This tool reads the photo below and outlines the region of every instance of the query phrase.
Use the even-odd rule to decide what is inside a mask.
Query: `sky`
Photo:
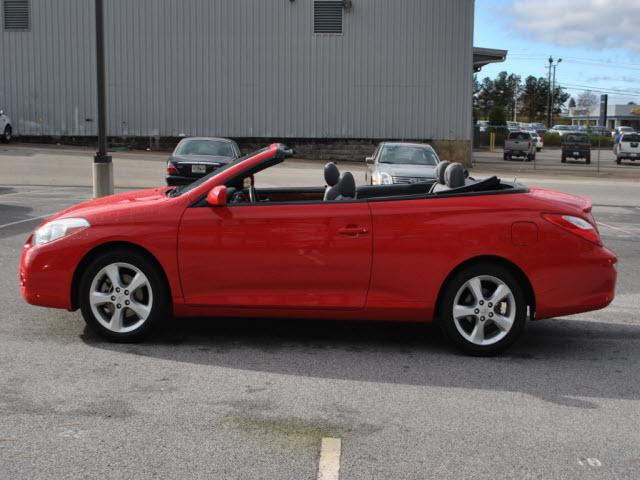
[[[597,94],[609,93],[609,105],[633,101],[640,104],[640,0],[476,0],[474,46],[509,50],[506,62],[487,66],[478,75],[479,79],[496,77],[499,72],[504,71],[521,75],[523,79],[530,75],[547,78],[549,56],[562,60],[556,70],[556,82],[575,97],[585,90],[590,90]]]

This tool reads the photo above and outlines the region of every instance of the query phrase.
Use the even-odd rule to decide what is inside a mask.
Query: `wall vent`
[[[319,34],[342,34],[343,18],[343,0],[314,0],[314,33]]]
[[[3,23],[5,31],[28,31],[30,28],[30,0],[3,0]]]

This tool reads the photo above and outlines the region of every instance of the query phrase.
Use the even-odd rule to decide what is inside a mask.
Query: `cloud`
[[[511,15],[519,32],[538,40],[565,47],[590,47],[596,49],[603,49],[612,47],[626,49],[640,53],[640,30],[638,26],[638,18],[640,18],[640,1],[632,0],[514,0],[511,9]]]
[[[586,79],[588,83],[599,82],[609,82],[614,81],[619,82],[636,84],[640,83],[640,78],[636,77],[624,76],[596,75],[598,76],[591,76]]]

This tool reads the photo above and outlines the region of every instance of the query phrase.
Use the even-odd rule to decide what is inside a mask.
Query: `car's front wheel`
[[[502,266],[487,264],[479,264],[470,267],[456,274],[447,285],[439,306],[439,319],[446,334],[455,345],[468,354],[482,356],[488,356],[498,354],[511,345],[522,333],[526,321],[527,306],[523,289],[512,273]]]
[[[103,337],[111,341],[122,342],[139,341],[149,333],[154,327],[168,316],[169,293],[162,274],[157,265],[145,256],[133,251],[125,250],[116,250],[99,256],[91,262],[81,277],[79,292],[79,303],[83,317],[88,325]]]
[[[2,137],[2,141],[5,143],[9,143],[11,141],[12,137],[12,129],[10,125],[7,125],[4,130]]]

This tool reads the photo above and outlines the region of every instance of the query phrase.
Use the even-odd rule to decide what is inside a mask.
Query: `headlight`
[[[385,172],[375,172],[372,176],[372,184],[375,185],[386,185],[393,184],[393,180],[391,175]]]
[[[90,225],[86,219],[82,218],[62,218],[47,223],[35,231],[33,237],[33,245],[43,245],[67,236],[89,227]]]

